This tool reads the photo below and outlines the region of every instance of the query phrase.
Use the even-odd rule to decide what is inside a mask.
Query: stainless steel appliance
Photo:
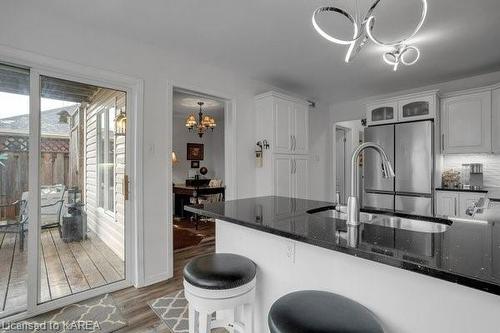
[[[479,163],[472,163],[474,164],[470,164],[470,188],[474,190],[478,190],[482,188],[483,186],[483,164]]]
[[[434,158],[434,140],[433,121],[412,122],[368,127],[365,131],[365,140],[377,143],[383,147],[395,169],[395,178],[381,178],[382,166],[379,155],[371,151],[366,151],[364,157],[364,191],[362,207],[373,208],[419,215],[433,216]]]

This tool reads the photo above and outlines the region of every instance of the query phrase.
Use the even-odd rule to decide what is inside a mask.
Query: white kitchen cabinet
[[[293,131],[292,135],[293,141],[292,143],[293,145],[291,153],[296,154],[307,154],[309,149],[309,113],[308,106],[303,104],[295,103],[293,113]]]
[[[486,153],[491,152],[491,90],[472,93],[449,97],[442,99],[441,136],[442,152],[446,154],[455,153]]]
[[[309,187],[308,189],[309,182],[308,157],[306,156],[297,155],[277,154],[274,158],[274,195],[294,198],[307,199],[309,194]]]
[[[386,124],[390,123],[394,123],[398,122],[397,115],[397,105],[398,107],[397,101],[384,101],[368,105],[367,112],[367,121],[368,125]]]
[[[500,154],[500,88],[492,90],[492,145],[492,149],[493,153]]]
[[[272,94],[260,99],[267,99],[271,100],[272,110],[257,110],[257,112],[272,112],[273,116],[272,119],[258,116],[258,119],[266,119],[266,121],[271,121],[272,126],[268,126],[258,121],[258,125],[269,129],[266,133],[262,133],[271,144],[273,153],[284,154],[307,154],[309,146],[308,141],[309,123],[308,106],[305,102],[286,98],[286,96]],[[265,103],[260,103],[260,105],[265,105]]]
[[[434,119],[436,115],[437,105],[437,94],[434,92],[418,96],[414,96],[398,100],[398,121],[400,122],[420,120],[429,119]]]
[[[291,156],[287,155],[278,155],[274,157],[274,192],[276,196],[293,197],[293,182],[292,178],[293,170],[293,161]]]
[[[438,105],[438,90],[431,90],[417,93],[409,94],[372,102],[368,104],[366,116],[368,125],[373,125],[393,123],[430,119],[435,119],[437,115]]]
[[[308,198],[308,188],[309,176],[308,172],[309,148],[309,109],[306,101],[275,92],[269,92],[255,97],[256,114],[256,142],[266,140],[269,144],[269,150],[264,148],[262,166],[256,168],[256,183],[257,195],[275,195],[296,198]]]
[[[437,191],[436,196],[436,216],[441,216],[456,217],[458,213],[459,193],[450,191]]]
[[[485,193],[477,192],[449,191],[436,191],[436,216],[445,217],[453,217],[472,218],[466,214],[466,209],[472,206],[481,198],[485,197]]]
[[[292,151],[293,145],[292,126],[293,120],[294,108],[293,103],[287,100],[279,99],[273,99],[274,117],[274,139],[273,144],[275,153],[288,153]]]

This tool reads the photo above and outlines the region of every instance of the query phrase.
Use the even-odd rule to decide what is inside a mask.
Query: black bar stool
[[[247,258],[239,255],[227,253],[216,253],[193,258],[184,268],[184,286],[185,296],[189,304],[189,333],[206,333],[215,328],[225,328],[240,333],[253,333],[254,304],[256,277],[256,266],[254,262]],[[216,311],[216,319],[211,315]]]
[[[382,333],[384,332],[376,317],[365,307],[345,297],[332,293],[320,291],[298,291],[286,295],[278,299],[272,306],[268,316],[268,324],[271,333],[357,333]]]

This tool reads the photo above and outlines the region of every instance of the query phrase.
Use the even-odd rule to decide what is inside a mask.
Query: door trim
[[[3,317],[1,320],[10,320],[14,318],[26,318],[38,313],[50,311],[59,307],[109,292],[115,291],[132,285],[141,286],[144,282],[143,219],[143,157],[142,153],[143,139],[143,99],[144,81],[139,79],[118,73],[95,68],[45,56],[11,47],[0,45],[0,62],[30,68],[30,149],[37,158],[30,160],[29,181],[30,187],[29,192],[31,205],[36,206],[39,202],[38,188],[39,182],[39,146],[40,132],[39,123],[40,117],[39,106],[39,75],[43,75],[125,91],[127,95],[127,115],[132,125],[127,128],[127,142],[126,151],[128,159],[126,166],[126,173],[130,176],[132,193],[125,211],[125,234],[124,238],[125,246],[125,279],[120,281],[104,286],[44,303],[38,305],[39,277],[39,241],[38,214],[30,208],[30,219],[35,222],[29,224],[28,228],[28,287],[27,310],[21,313]]]
[[[165,128],[169,144],[165,154],[168,158],[167,179],[167,203],[166,207],[167,221],[167,271],[159,274],[145,281],[146,285],[162,281],[173,277],[174,262],[173,239],[173,191],[172,187],[173,175],[170,158],[173,150],[173,130],[172,121],[174,117],[173,110],[173,94],[174,90],[183,91],[196,94],[197,93],[206,97],[212,97],[225,101],[224,110],[224,180],[226,187],[225,196],[225,200],[233,200],[238,198],[237,175],[237,107],[234,96],[225,92],[215,91],[210,88],[198,86],[183,82],[168,80],[166,93],[167,101],[167,112]]]

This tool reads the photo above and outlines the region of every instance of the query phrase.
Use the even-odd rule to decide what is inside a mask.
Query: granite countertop
[[[447,191],[464,192],[483,193],[488,193],[488,190],[484,189],[474,190],[474,189],[456,188],[448,188],[438,187],[434,190],[439,191]]]
[[[199,207],[184,207],[189,211],[291,239],[419,273],[495,294],[500,296],[500,214],[492,214],[484,215],[482,220],[450,219],[453,223],[444,233],[424,233],[369,224],[362,224],[356,228],[357,245],[348,240],[346,220],[309,214],[307,211],[333,205],[332,203],[273,196],[269,196],[214,203]],[[391,214],[402,217],[412,217],[404,214]]]

